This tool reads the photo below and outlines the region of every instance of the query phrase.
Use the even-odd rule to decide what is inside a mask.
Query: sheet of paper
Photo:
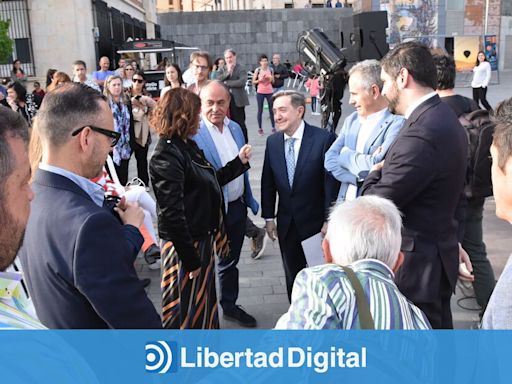
[[[322,247],[322,242],[323,238],[321,232],[301,242],[308,266],[308,267],[312,267],[318,265],[324,264],[325,262]]]

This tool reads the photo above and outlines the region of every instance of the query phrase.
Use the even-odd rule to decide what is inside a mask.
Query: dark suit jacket
[[[293,218],[301,241],[316,234],[320,231],[324,222],[327,218],[330,207],[336,200],[340,184],[329,174],[324,170],[324,155],[337,137],[333,134],[305,123],[305,127],[295,171],[292,189],[289,185],[284,149],[284,135],[281,131],[268,137],[266,145],[261,184],[262,218],[274,218],[276,198],[279,194],[279,201],[277,213],[277,229],[280,238],[284,239]]]
[[[394,202],[402,213],[404,226],[402,248],[405,253],[405,261],[396,276],[398,287],[412,302],[423,303],[436,301],[441,297],[449,296],[451,292],[440,292],[440,283],[444,272],[453,290],[457,279],[458,264],[457,224],[453,217],[464,184],[467,156],[467,140],[466,135],[454,112],[436,95],[418,106],[406,121],[395,141],[388,151],[382,172],[371,172],[365,180],[362,189],[362,194],[373,194],[388,198]]]
[[[243,107],[249,105],[249,101],[248,96],[245,89],[245,85],[247,81],[247,72],[243,69],[241,65],[237,63],[233,69],[233,71],[230,75],[225,66],[218,74],[217,79],[225,84],[229,89],[231,93],[235,103],[236,107]]]
[[[161,320],[147,296],[136,274],[133,263],[143,241],[138,229],[130,225],[122,225],[114,215],[106,209],[96,205],[87,193],[66,177],[38,169],[33,184],[35,196],[31,206],[31,212],[26,231],[25,240],[19,256],[37,314],[42,323],[50,328],[161,328]]]

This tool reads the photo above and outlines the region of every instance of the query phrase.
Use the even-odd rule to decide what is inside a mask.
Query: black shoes
[[[144,288],[145,288],[149,286],[151,282],[151,279],[149,278],[144,278],[140,280],[142,283]]]
[[[231,311],[224,311],[223,315],[225,319],[237,322],[238,324],[242,326],[251,328],[256,327],[257,323],[255,318],[243,310],[240,306],[236,305]]]
[[[144,258],[147,264],[149,269],[154,270],[160,269],[161,267],[160,249],[154,244],[152,244],[144,253]]]
[[[256,237],[252,239],[252,249],[251,258],[255,260],[259,259],[261,257],[265,250],[267,243],[268,237],[266,233],[265,229],[260,229],[259,233]]]

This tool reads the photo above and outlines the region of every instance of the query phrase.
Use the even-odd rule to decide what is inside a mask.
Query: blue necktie
[[[294,138],[287,138],[286,141],[286,154],[285,156],[287,167],[288,178],[290,187],[292,187],[293,183],[294,176],[295,170],[295,156],[294,143],[296,139]]]

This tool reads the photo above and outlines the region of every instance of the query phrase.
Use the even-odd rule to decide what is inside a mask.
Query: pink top
[[[272,76],[272,72],[270,68],[266,70],[261,70],[263,69],[259,68],[255,71],[257,71],[257,81],[258,79],[257,88],[257,93],[264,94],[272,94],[273,92],[273,88],[270,79]]]
[[[310,96],[315,97],[317,97],[319,94],[319,89],[320,89],[318,77],[313,79],[308,79],[305,84],[306,88],[310,89],[309,90]]]

